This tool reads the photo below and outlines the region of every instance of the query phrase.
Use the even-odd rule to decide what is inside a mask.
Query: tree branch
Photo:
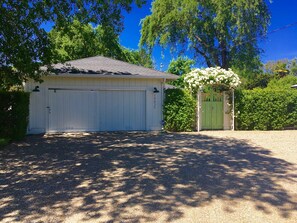
[[[215,51],[216,51],[214,46],[211,46],[203,41],[199,36],[195,35],[194,34],[195,39],[202,45],[205,47],[205,51],[210,53],[211,56],[213,61],[214,61],[214,65],[221,66],[219,60],[218,56]],[[210,59],[208,56],[208,60],[211,61],[211,57]],[[201,50],[199,53],[201,54]],[[197,49],[197,48],[198,47],[194,48]],[[213,64],[211,62],[209,63]],[[205,52],[204,54],[206,55]]]
[[[211,61],[209,57],[207,56],[206,52],[201,51],[197,46],[193,46],[193,47],[197,53],[201,54],[204,58],[206,62],[208,67],[212,67],[213,66]]]

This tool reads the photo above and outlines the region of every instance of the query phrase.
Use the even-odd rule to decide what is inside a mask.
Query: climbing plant
[[[210,86],[217,89],[218,88],[222,90],[228,90],[237,88],[240,84],[241,83],[238,75],[235,73],[230,69],[227,70],[219,67],[210,67],[212,68],[200,69],[195,69],[185,75],[184,80],[186,84],[186,87],[193,91],[201,90],[206,87]]]

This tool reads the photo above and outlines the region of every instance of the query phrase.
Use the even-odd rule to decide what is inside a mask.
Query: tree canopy
[[[191,70],[192,65],[196,64],[195,63],[194,60],[192,60],[186,57],[179,57],[176,59],[171,61],[168,67],[167,73],[168,71],[169,73],[179,75],[179,78],[176,80],[170,82],[172,85],[183,88],[185,87],[184,79],[184,75],[190,72]]]
[[[124,10],[129,11],[133,2],[139,6],[143,4],[144,0],[122,0],[114,1],[92,0],[82,0],[78,1],[68,0],[53,0],[49,1],[39,0],[3,0],[0,4],[0,88],[5,89],[13,84],[20,83],[28,78],[38,79],[40,75],[39,69],[40,65],[48,64],[52,59],[52,53],[48,36],[43,27],[46,22],[53,22],[56,28],[63,28],[75,18],[84,23],[92,22],[92,23],[106,27],[110,27],[114,33],[118,33],[123,29],[123,24],[121,12]]]
[[[153,65],[150,55],[144,49],[138,50],[131,50],[124,47],[120,45],[118,36],[110,27],[106,27],[99,25],[94,29],[91,24],[84,24],[77,20],[75,20],[66,27],[67,31],[62,30],[54,28],[49,33],[50,40],[52,45],[53,55],[53,63],[62,62],[88,57],[100,55],[124,61],[131,63],[148,67],[152,67]]]
[[[194,60],[192,60],[186,57],[179,57],[175,60],[171,60],[170,64],[169,64],[167,72],[181,76],[182,75],[190,72],[191,70],[191,66],[195,64]]]
[[[152,5],[151,14],[142,21],[141,39],[140,44],[151,49],[156,45],[160,45],[164,47],[169,46],[174,50],[186,49],[193,52],[196,59],[202,57],[209,67],[219,66],[223,68],[237,68],[246,71],[252,71],[256,69],[260,66],[259,55],[261,51],[257,43],[258,39],[266,34],[270,18],[268,7],[264,0],[256,0],[252,1],[242,0],[210,0],[206,1],[202,0],[155,0]]]
[[[264,64],[263,69],[264,72],[270,74],[275,75],[281,77],[283,77],[289,74],[297,76],[297,59],[291,59],[293,60],[285,59],[279,59],[281,60],[272,61],[268,61],[268,62]]]

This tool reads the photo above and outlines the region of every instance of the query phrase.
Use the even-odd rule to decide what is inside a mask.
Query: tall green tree
[[[151,54],[147,52],[148,51],[142,48],[141,48],[138,50],[129,50],[131,49],[124,48],[124,51],[129,59],[128,58],[127,62],[142,66],[149,68],[154,68],[154,63],[151,57]]]
[[[169,46],[176,50],[187,48],[193,52],[196,58],[202,57],[208,67],[217,66],[225,68],[234,67],[246,71],[252,71],[258,68],[260,64],[259,59],[259,54],[261,50],[258,46],[257,41],[266,34],[270,18],[267,5],[265,0],[255,0],[253,1],[245,0],[155,0],[152,5],[151,14],[142,21],[141,37],[140,44],[146,46],[151,49],[156,45],[160,45],[164,47]]]
[[[272,61],[268,61],[268,62],[264,64],[263,68],[265,73],[272,74],[270,75],[275,75],[281,77],[283,77],[290,73],[288,65],[289,65],[289,60],[287,59],[282,59],[280,60]]]
[[[105,27],[100,25],[94,28],[89,24],[84,24],[77,20],[76,19],[66,27],[67,33],[63,30],[55,28],[50,31],[49,34],[50,40],[52,44],[53,58],[53,63],[62,62],[88,57],[100,55],[105,56],[116,59],[143,66],[152,67],[152,61],[150,55],[144,49],[138,50],[131,50],[124,47],[120,45],[118,35],[109,27]]]
[[[297,58],[289,60],[290,59],[281,59],[273,61],[269,61],[263,65],[263,72],[271,75],[275,75],[277,77],[283,77],[290,74],[290,75],[294,75],[297,76]]]
[[[40,76],[39,67],[43,64],[49,64],[52,58],[52,53],[49,39],[43,25],[47,22],[53,22],[57,28],[63,28],[67,23],[72,22],[75,17],[83,23],[92,22],[97,25],[99,24],[105,27],[111,27],[115,33],[119,33],[123,29],[123,24],[121,12],[124,10],[129,11],[133,2],[140,6],[145,0],[119,0],[115,1],[93,0],[81,0],[77,1],[71,0],[21,0],[2,0],[0,3],[0,88],[5,89],[14,84],[19,83],[29,78],[33,78],[37,80]]]
[[[191,71],[191,67],[195,64],[195,61],[190,59],[186,57],[178,57],[177,59],[173,60],[171,60],[170,64],[169,64],[167,72],[181,76],[184,74],[189,73]]]
[[[186,57],[178,57],[177,59],[173,60],[171,60],[170,64],[169,64],[167,72],[173,74],[178,75],[179,77],[178,79],[171,82],[172,85],[183,88],[185,87],[184,80],[184,74],[186,74],[190,72],[192,68],[192,67],[195,63],[195,61],[190,59]]]
[[[94,28],[89,24],[85,24],[75,19],[75,20],[66,27],[65,26],[66,31],[63,29],[56,28],[52,29],[49,33],[49,37],[52,44],[53,58],[53,62],[61,62],[99,55],[102,55],[115,58],[117,59],[126,60],[126,56],[124,51],[119,42],[118,37],[114,30],[109,27],[104,27],[100,25]]]

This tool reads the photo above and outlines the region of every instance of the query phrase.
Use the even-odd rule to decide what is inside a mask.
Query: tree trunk
[[[226,40],[225,39],[220,42],[221,54],[221,67],[225,69],[228,69],[229,67],[228,59],[228,55],[226,43]]]

